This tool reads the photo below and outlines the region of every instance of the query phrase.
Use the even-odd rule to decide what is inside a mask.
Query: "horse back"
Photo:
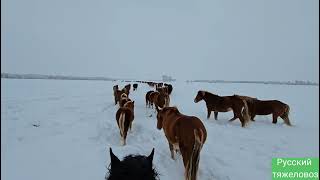
[[[129,122],[133,121],[134,117],[134,115],[131,109],[125,107],[121,107],[117,110],[116,115],[116,119],[119,124],[119,122],[120,114],[123,113],[125,113],[125,124],[129,123]]]
[[[203,138],[204,136],[203,142],[205,142],[207,135],[206,129],[201,121],[201,120],[196,117],[192,116],[180,115],[173,119],[168,120],[164,125],[164,130],[167,138],[172,144],[176,143],[180,143],[178,144],[184,146],[193,145],[195,139],[194,135],[194,131],[196,128],[199,132],[199,129],[203,134]]]
[[[251,108],[254,110],[255,114],[260,115],[266,115],[274,113],[280,113],[284,111],[288,105],[280,101],[276,100],[254,100],[253,103],[249,103],[249,109],[251,105]]]

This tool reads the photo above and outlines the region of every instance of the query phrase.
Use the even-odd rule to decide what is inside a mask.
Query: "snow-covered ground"
[[[44,80],[25,80],[1,79],[1,178],[8,180],[18,180],[22,179],[31,180],[100,180],[104,179],[110,159],[108,150],[110,146],[119,159],[129,154],[141,154],[148,155],[155,146],[154,165],[159,172],[161,180],[178,180],[184,178],[184,170],[181,156],[175,161],[171,159],[168,145],[163,132],[156,129],[156,120],[154,111],[145,107],[145,93],[152,88],[140,83],[137,91],[131,92],[130,98],[135,101],[135,118],[132,132],[127,136],[127,146],[120,146],[119,130],[116,124],[115,115],[118,106],[114,105],[112,87],[116,82],[121,88],[126,84],[121,82]],[[258,179],[271,179],[271,157],[318,157],[319,151],[319,86],[301,86],[249,84],[222,84],[188,83],[179,81],[172,84],[174,88],[171,97],[171,104],[177,106],[183,114],[198,116],[204,123],[208,133],[207,140],[202,150],[199,171],[199,180]],[[204,101],[195,104],[193,100],[199,88],[221,95],[239,94],[253,96],[263,99],[278,99],[290,105],[291,111],[290,116],[293,127],[287,127],[279,117],[277,125],[271,124],[271,116],[256,116],[256,122],[251,122],[247,128],[241,128],[239,120],[229,123],[232,113],[219,113],[218,121],[213,120],[213,113],[211,119],[206,120],[206,110]]]

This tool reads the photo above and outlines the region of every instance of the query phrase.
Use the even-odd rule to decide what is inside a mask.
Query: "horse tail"
[[[125,112],[121,112],[119,117],[119,121],[120,131],[122,137],[121,137],[123,141],[123,145],[125,145],[124,133],[125,127]]]
[[[281,116],[285,123],[289,126],[291,126],[291,124],[289,120],[290,109],[289,105],[285,104],[285,110],[283,115]]]
[[[200,152],[202,148],[204,139],[204,135],[202,130],[200,128],[199,130],[195,129],[194,132],[194,136],[195,140],[194,144],[190,158],[190,159],[187,166],[187,174],[186,179],[189,180],[196,180],[197,178],[197,173],[199,165],[200,156]],[[200,132],[200,137],[199,135]]]
[[[244,104],[244,108],[243,111],[244,109],[243,113],[243,117],[245,121],[245,125],[248,121],[249,123],[250,118],[251,118],[249,114],[249,110],[248,105],[246,100],[242,99],[242,100]]]

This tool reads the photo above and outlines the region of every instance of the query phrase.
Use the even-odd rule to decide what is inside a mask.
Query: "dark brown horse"
[[[156,92],[152,92],[149,97],[150,97],[151,101],[154,105],[156,109],[159,108],[161,108],[169,106],[170,99],[169,95],[162,93]],[[152,104],[151,105],[152,107]]]
[[[138,85],[139,84],[135,83],[133,85],[133,91],[135,91],[137,89]]]
[[[133,119],[134,121],[134,101],[129,101],[123,106],[125,107],[120,107],[116,113],[116,118],[118,126],[119,127],[122,144],[122,145],[126,145],[126,139],[129,128],[131,130]]]
[[[119,89],[119,86],[118,85],[114,85],[113,87],[113,91],[115,91]]]
[[[228,121],[232,121],[238,118],[239,118],[241,123],[242,127],[244,127],[250,119],[248,111],[248,106],[246,101],[240,98],[236,95],[230,96],[219,96],[206,91],[198,91],[198,92],[194,100],[195,104],[202,100],[206,101],[207,111],[207,117],[209,120],[211,112],[212,111],[214,111],[215,118],[217,121],[218,112],[227,112],[233,110],[234,117]],[[244,114],[242,114],[242,109],[244,110]]]
[[[127,84],[122,90],[123,91],[129,96],[131,87],[131,84]]]
[[[120,107],[123,107],[124,106],[126,102],[131,101],[130,97],[129,99],[128,97],[124,92],[121,96],[119,104]]]
[[[145,96],[146,106],[146,107],[150,107],[148,108],[153,107],[153,103],[150,97],[150,94],[155,91],[150,90],[152,91],[148,91]]]
[[[185,170],[185,180],[196,180],[200,157],[200,152],[202,147],[206,140],[207,134],[206,130],[203,124],[199,118],[192,116],[187,116],[180,113],[176,107],[166,107],[161,110],[156,110],[158,111],[157,118],[157,127],[160,131],[163,127],[166,138],[168,141],[172,159],[174,159],[174,151],[178,150],[181,152],[184,164]]]
[[[121,90],[116,90],[115,89],[114,94],[115,106],[119,101],[120,103],[121,96],[124,92],[125,94],[125,90],[123,89]]]
[[[165,82],[164,86],[166,86],[168,90],[168,94],[170,95],[172,93],[173,87],[171,84],[166,84]]]
[[[256,115],[267,115],[272,114],[273,118],[273,119],[272,123],[276,124],[277,122],[277,118],[280,116],[284,121],[287,125],[291,126],[291,124],[289,118],[290,106],[280,101],[276,100],[264,100],[252,99],[248,99],[247,102],[248,102],[249,112],[250,115],[252,120],[254,119]]]

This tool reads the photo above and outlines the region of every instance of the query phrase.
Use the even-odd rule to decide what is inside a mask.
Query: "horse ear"
[[[154,149],[153,147],[151,154],[146,158],[148,159],[150,163],[152,163],[154,154]]]
[[[133,105],[135,102],[136,101],[132,101]]]
[[[205,91],[201,91],[202,96],[205,96]]]
[[[110,151],[111,165],[111,166],[116,164],[119,163],[120,163],[120,161],[113,153],[111,148],[108,150]]]

